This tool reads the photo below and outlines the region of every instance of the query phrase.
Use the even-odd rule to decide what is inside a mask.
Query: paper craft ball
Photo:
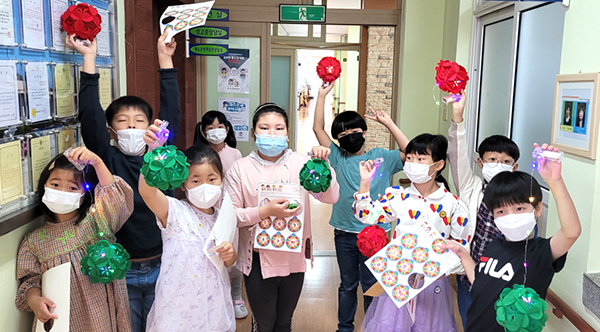
[[[361,253],[366,257],[370,257],[386,246],[389,241],[385,232],[382,228],[376,225],[372,225],[364,228],[357,236],[357,245]]]
[[[313,159],[306,162],[299,172],[299,177],[300,183],[306,190],[311,192],[318,193],[326,191],[330,187],[332,179],[331,171],[326,161],[319,159]]]
[[[437,86],[443,91],[454,94],[459,94],[466,88],[466,84],[469,79],[466,69],[462,66],[455,62],[451,62],[447,60],[440,60],[436,68],[436,77],[435,77]]]
[[[109,284],[115,279],[121,279],[125,277],[126,273],[131,268],[130,256],[124,248],[118,243],[111,244],[106,240],[100,240],[97,244],[88,246],[87,251],[87,255],[82,258],[80,263],[82,273],[89,276],[92,283],[98,283]]]
[[[189,174],[188,164],[186,156],[173,145],[155,148],[144,155],[144,162],[141,171],[147,184],[152,187],[155,187],[161,190],[170,190],[180,187],[185,181]]]
[[[71,5],[61,16],[63,29],[68,35],[75,34],[79,39],[93,41],[93,40],[101,30],[102,19],[97,10],[91,5],[84,3],[79,3],[76,5]]]
[[[508,332],[537,332],[542,331],[548,318],[546,313],[547,305],[546,301],[539,296],[536,291],[531,288],[527,288],[522,285],[515,284],[512,289],[507,287],[502,292],[500,297],[495,304],[497,322]]]
[[[317,72],[318,76],[322,79],[324,83],[331,83],[341,76],[341,65],[338,59],[334,57],[323,57],[319,62],[317,66]]]

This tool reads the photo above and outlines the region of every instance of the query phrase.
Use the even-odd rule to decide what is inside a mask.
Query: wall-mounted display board
[[[82,57],[65,46],[66,33],[62,29],[61,16],[69,6],[79,2],[67,0],[0,0],[0,236],[31,221],[42,214],[38,206],[39,198],[36,192],[40,173],[51,159],[76,143],[81,143],[81,138],[77,115],[79,80],[79,69],[82,64]],[[99,0],[80,0],[97,8],[102,18],[102,30],[97,37],[98,55],[96,63],[100,74],[99,91],[101,104],[105,108],[110,104],[118,88],[115,49],[116,38],[113,33],[116,29],[113,1]]]

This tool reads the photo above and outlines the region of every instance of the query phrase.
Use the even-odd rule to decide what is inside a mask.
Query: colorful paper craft
[[[258,201],[261,206],[268,204],[271,199],[280,198],[285,198],[290,202],[294,202],[300,206],[296,216],[285,218],[271,216],[263,219],[256,226],[255,233],[254,248],[293,252],[301,252],[302,246],[304,219],[304,210],[303,206],[304,202],[304,190],[301,185],[295,184],[271,183],[262,182],[258,184]]]
[[[196,3],[184,5],[169,6],[161,16],[159,24],[161,33],[164,33],[165,29],[172,28],[164,42],[168,44],[177,33],[189,30],[189,29],[204,25],[207,17],[215,1],[208,1],[206,2]]]
[[[424,217],[417,223],[394,239],[386,246],[365,262],[367,266],[396,306],[400,308],[445,273],[460,263],[459,258],[453,252],[446,250],[441,250],[440,246],[445,242],[440,233],[427,222]]]

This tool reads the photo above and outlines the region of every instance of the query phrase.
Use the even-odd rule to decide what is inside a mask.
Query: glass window
[[[481,68],[481,76],[479,108],[477,146],[487,137],[496,134],[508,135],[509,106],[511,82],[511,46],[512,40],[513,18],[502,21],[487,25],[484,29],[483,54]]]
[[[362,9],[362,0],[328,0],[327,3],[327,8],[332,9]]]
[[[278,24],[278,36],[293,37],[308,37],[308,25],[306,24]]]

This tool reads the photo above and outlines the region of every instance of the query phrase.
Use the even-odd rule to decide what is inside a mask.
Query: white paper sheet
[[[369,269],[398,308],[402,307],[432,283],[458,264],[460,264],[460,259],[450,250],[443,251],[438,247],[445,241],[437,230],[428,223],[424,218],[419,222],[398,236],[364,263]]]
[[[69,332],[70,304],[70,287],[71,263],[69,262],[55,267],[45,272],[42,276],[42,295],[55,303],[56,307],[50,311],[58,317],[58,318],[54,320],[51,332]],[[45,332],[43,323],[36,321],[36,332]]]
[[[101,17],[102,21],[101,26],[101,30],[96,37],[97,41],[97,55],[109,56],[111,55],[110,50],[110,36],[109,32],[110,28],[109,13],[104,10],[98,10],[98,12]]]
[[[0,60],[0,100],[2,101],[0,104],[0,127],[10,126],[19,123],[20,121],[18,94],[18,86],[16,69],[16,65],[14,61],[6,60]]]
[[[21,0],[22,5],[23,21],[22,20],[23,34],[23,41],[27,48],[43,50],[45,49],[44,14],[44,7],[43,0]]]
[[[51,18],[52,34],[52,43],[53,51],[60,52],[67,52],[69,51],[65,44],[65,40],[67,35],[65,31],[62,30],[62,22],[61,15],[68,9],[69,5],[68,0],[51,0],[50,3]]]
[[[51,117],[50,108],[49,83],[47,63],[39,62],[31,62],[26,65],[25,69],[26,73],[28,109],[29,118],[32,122],[36,122],[52,118]]]
[[[237,221],[234,207],[230,196],[226,191],[223,200],[219,214],[210,234],[204,246],[203,251],[216,268],[223,274],[228,272],[223,261],[218,254],[211,252],[212,248],[226,242],[232,243],[235,246],[234,240],[237,228]]]
[[[204,25],[206,23],[206,19],[215,1],[208,1],[206,2],[173,6],[169,6],[161,16],[159,23],[161,34],[163,33],[167,27],[171,27],[171,31],[165,40],[165,43],[169,43],[174,35],[180,32],[186,31],[192,28]]]
[[[12,0],[0,0],[0,45],[13,46],[15,42],[14,29],[13,11]]]

